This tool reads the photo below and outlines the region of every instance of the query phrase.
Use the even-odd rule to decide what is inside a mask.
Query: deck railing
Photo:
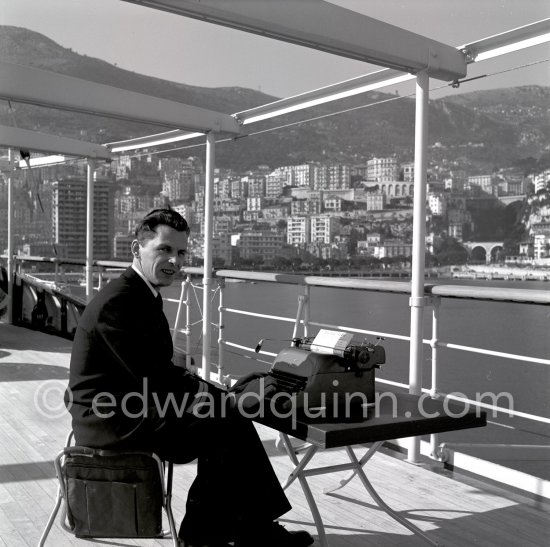
[[[279,321],[291,325],[293,329],[292,337],[307,336],[315,329],[324,328],[344,331],[360,335],[381,337],[388,340],[411,341],[407,335],[315,321],[311,316],[311,287],[320,287],[410,295],[410,284],[402,281],[344,278],[331,278],[290,274],[218,270],[216,276],[219,282],[215,290],[219,294],[217,323],[213,325],[218,333],[218,360],[212,364],[219,370],[214,376],[220,382],[226,381],[224,353],[229,350],[251,355],[258,354],[271,359],[277,354],[238,343],[224,337],[227,323],[232,318],[241,317]],[[433,397],[453,399],[488,411],[489,416],[504,415],[521,418],[541,424],[550,424],[550,418],[495,404],[499,400],[488,402],[471,399],[442,391],[439,381],[440,364],[439,351],[444,348],[472,354],[488,356],[545,366],[550,365],[550,359],[521,353],[514,353],[454,343],[440,338],[441,322],[440,306],[443,299],[464,299],[472,301],[494,301],[527,305],[550,306],[550,291],[518,288],[478,287],[447,284],[434,285],[427,283],[425,287],[426,306],[431,307],[432,315],[431,337],[423,340],[424,345],[431,349],[431,386],[422,390]],[[245,308],[228,307],[224,304],[225,280],[233,280],[298,285],[304,290],[298,297],[295,316],[278,316],[268,313],[253,312]],[[458,466],[472,467],[474,472],[480,468],[479,459],[470,457],[453,450],[470,443],[441,443],[439,435],[432,435],[429,443],[423,443],[422,452],[439,461],[451,461]],[[483,465],[484,475],[539,495],[550,497],[550,482],[507,469],[504,475],[498,465],[488,467]],[[182,327],[180,320],[175,323],[174,340],[179,332],[186,335],[186,353],[190,352],[189,338],[193,326],[190,322],[191,287],[202,290],[201,283],[194,284],[191,276],[201,276],[201,268],[187,268],[188,278],[183,284],[178,316],[182,318],[185,307],[186,324]],[[376,382],[408,390],[409,384],[389,380],[379,377]],[[528,450],[529,445],[519,445],[507,444],[507,448],[521,447]],[[537,445],[530,445],[536,449],[550,448]],[[501,449],[506,445],[498,445]]]
[[[218,317],[212,327],[217,333],[218,360],[210,364],[219,371],[212,378],[221,382],[228,381],[225,368],[225,356],[228,351],[256,356],[255,347],[240,344],[225,337],[226,326],[232,318],[243,317],[281,322],[292,327],[292,337],[309,335],[315,329],[322,328],[341,330],[360,335],[381,337],[407,343],[411,340],[408,335],[316,321],[311,315],[311,287],[320,287],[393,294],[410,295],[410,283],[377,279],[336,278],[278,273],[218,270],[215,276],[218,281],[211,298],[218,297]],[[422,389],[432,397],[445,397],[461,401],[489,411],[489,415],[500,414],[522,418],[538,424],[550,425],[550,418],[543,416],[478,400],[471,399],[442,391],[439,381],[441,368],[439,353],[444,348],[469,354],[490,356],[540,366],[550,366],[550,358],[514,353],[456,343],[441,339],[441,323],[440,304],[445,299],[463,299],[471,301],[495,301],[527,305],[550,306],[550,291],[518,288],[477,287],[460,285],[425,283],[425,304],[431,308],[432,316],[431,336],[422,341],[431,350],[431,385]],[[85,298],[68,294],[64,283],[68,282],[66,268],[82,266],[82,270],[73,274],[82,276],[84,261],[48,259],[40,257],[17,258],[16,286],[22,287],[16,296],[21,302],[20,319],[29,326],[33,326],[30,310],[37,304],[41,294],[45,294],[49,315],[58,315],[59,319],[52,322],[46,331],[60,330],[56,334],[70,336],[85,305]],[[245,307],[228,307],[225,303],[226,282],[234,280],[292,285],[300,288],[294,315],[284,316],[255,312]],[[505,468],[505,478],[500,466],[487,467],[486,463],[456,451],[463,443],[452,444],[440,442],[439,436],[432,435],[429,443],[422,443],[422,453],[441,461],[450,461],[457,466],[470,468],[477,473],[481,467],[484,475],[538,495],[550,498],[550,482]],[[200,311],[202,298],[193,298],[193,292],[203,288],[199,278],[202,274],[202,268],[185,268],[187,278],[183,281],[180,298],[165,299],[172,305],[178,306],[173,334],[175,345],[179,344],[178,335],[185,334],[183,353],[187,355],[187,366],[191,365],[191,335],[194,325],[191,321],[193,307]],[[100,287],[108,270],[125,268],[129,263],[121,262],[96,261],[97,287]],[[28,267],[49,262],[55,265],[49,281],[34,278]],[[408,384],[378,377],[377,383],[408,389]],[[261,349],[258,354],[270,360],[277,354]],[[208,370],[201,373],[206,376],[211,376]],[[550,448],[530,445],[536,449]],[[508,443],[507,448],[515,447]]]

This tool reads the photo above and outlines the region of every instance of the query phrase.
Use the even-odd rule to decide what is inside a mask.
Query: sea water
[[[550,306],[443,298],[440,305],[439,341],[546,359],[550,358]],[[550,418],[550,369],[548,365],[483,355],[440,347],[438,354],[438,390],[447,393],[458,393],[490,403],[490,393],[496,396],[500,406],[522,412]],[[410,327],[410,309],[408,305],[408,295],[358,290],[312,287],[310,294],[310,321],[329,324],[408,336]],[[303,294],[304,287],[263,282],[226,283],[223,306],[294,319],[296,315],[299,295]],[[550,430],[548,424],[488,411],[491,427],[442,435],[441,441],[549,446]],[[294,327],[293,321],[284,322],[225,313],[223,339],[254,348],[260,339],[266,339],[262,349],[275,353],[290,343]],[[550,448],[541,456],[541,450],[488,448],[462,450],[550,479]],[[386,350],[386,362],[377,373],[377,377],[408,384],[409,341],[386,339],[382,343]],[[268,370],[271,358],[227,347],[224,352],[225,373],[239,375],[252,370]],[[546,282],[492,282],[491,286],[550,290]],[[431,388],[431,348],[424,344],[423,388]],[[192,329],[191,351],[199,362],[202,349],[201,327],[198,322]],[[431,307],[425,307],[424,339],[431,338]],[[166,303],[164,309],[172,326],[175,320],[176,304]],[[179,298],[180,288],[174,286],[163,290],[163,297]],[[214,296],[211,320],[218,323],[217,300]],[[217,330],[212,338],[213,356],[217,357]],[[192,322],[201,320],[195,304],[192,316]],[[458,282],[452,279],[451,284],[470,284],[483,285],[483,282]],[[190,296],[202,303],[202,290]],[[184,336],[179,336],[177,346],[185,347]],[[314,336],[320,327],[312,327],[309,334]],[[355,341],[363,341],[365,335],[355,335]],[[376,336],[369,335],[366,340],[376,342]],[[376,388],[384,390],[384,384],[378,384]]]

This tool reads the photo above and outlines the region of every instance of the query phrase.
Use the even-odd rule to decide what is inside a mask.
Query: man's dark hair
[[[185,219],[176,211],[170,208],[161,208],[150,211],[140,222],[135,229],[135,238],[141,243],[145,240],[155,237],[157,226],[162,225],[168,226],[180,232],[185,232],[189,234],[190,230],[189,226]]]

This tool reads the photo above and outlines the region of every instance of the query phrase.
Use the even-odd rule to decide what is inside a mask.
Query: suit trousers
[[[187,463],[197,459],[197,475],[188,492],[186,511],[180,530],[180,536],[192,542],[197,541],[205,543],[231,541],[256,528],[260,529],[291,509],[290,505],[274,472],[263,445],[251,420],[242,417],[234,410],[225,417],[201,417],[190,416],[168,419],[163,427],[154,432],[152,449],[165,459],[177,463]]]

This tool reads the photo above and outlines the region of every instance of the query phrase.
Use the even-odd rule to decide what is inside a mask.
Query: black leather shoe
[[[314,542],[313,538],[307,531],[289,531],[277,522],[273,522],[260,532],[253,534],[235,542],[235,547],[307,547]]]

